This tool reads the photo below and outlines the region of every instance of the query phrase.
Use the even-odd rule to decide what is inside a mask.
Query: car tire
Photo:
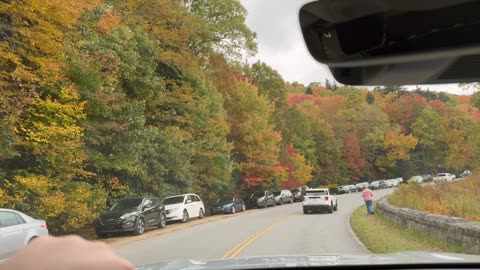
[[[328,213],[331,213],[329,214],[333,213],[333,201],[328,209]]]
[[[109,234],[100,233],[96,233],[97,237],[97,239],[103,239],[107,237],[108,235]],[[30,244],[30,242],[33,238],[29,241]]]
[[[337,201],[334,208],[332,209],[335,211],[339,210],[338,209],[338,201]]]
[[[163,213],[161,213],[160,216],[159,225],[158,223],[158,228],[165,228],[166,226],[166,215]]]
[[[144,233],[145,229],[145,222],[143,218],[141,217],[139,217],[135,225],[134,235],[142,235]]]
[[[181,222],[184,223],[188,222],[189,218],[189,215],[187,210],[185,209],[184,209],[182,218]]]
[[[235,206],[232,206],[232,208],[231,213],[234,214],[236,213],[236,209]]]
[[[283,199],[280,199],[280,203],[278,204],[283,205]]]
[[[26,245],[31,244],[31,242],[37,238],[37,236],[33,236],[35,237],[30,238],[27,243],[28,244]],[[98,234],[97,237],[98,239]]]
[[[203,208],[200,208],[199,215],[199,219],[203,219],[204,217],[204,212]]]
[[[307,209],[303,208],[303,212],[304,214],[308,214],[309,213]]]
[[[267,202],[265,200],[264,203],[263,208],[267,208],[268,206]]]
[[[290,204],[294,203],[294,199],[292,197],[290,200]]]

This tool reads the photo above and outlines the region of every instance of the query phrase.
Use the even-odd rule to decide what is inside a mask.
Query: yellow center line
[[[222,258],[232,258],[236,256],[242,251],[249,245],[258,238],[269,231],[278,226],[295,217],[297,215],[293,215],[269,225],[266,229],[263,230],[252,235],[243,241],[236,245],[225,254]]]

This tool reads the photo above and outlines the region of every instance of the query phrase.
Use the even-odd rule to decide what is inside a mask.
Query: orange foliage
[[[119,26],[121,22],[121,18],[112,12],[108,12],[99,20],[95,26],[96,29],[100,32],[104,34],[106,34],[113,30],[115,28]]]

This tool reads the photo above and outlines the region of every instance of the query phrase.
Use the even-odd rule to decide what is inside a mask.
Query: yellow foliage
[[[396,160],[408,160],[410,157],[410,150],[414,149],[417,143],[417,139],[410,134],[406,136],[401,133],[399,129],[395,129],[386,133],[384,140],[384,145],[387,150],[388,148],[387,155],[387,159],[391,161]]]
[[[301,185],[305,185],[312,180],[312,174],[313,166],[309,165],[306,161],[304,156],[299,153],[295,154],[293,158],[292,158],[294,166],[294,170],[292,175],[294,180],[298,182]]]

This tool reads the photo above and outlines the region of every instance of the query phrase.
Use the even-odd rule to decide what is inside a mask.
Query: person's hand
[[[76,236],[68,236],[64,237],[40,237],[34,240],[24,248],[11,257],[7,259],[4,263],[0,263],[0,270],[135,270],[134,266],[126,260],[116,255],[108,245],[104,243],[87,241],[80,237]]]

